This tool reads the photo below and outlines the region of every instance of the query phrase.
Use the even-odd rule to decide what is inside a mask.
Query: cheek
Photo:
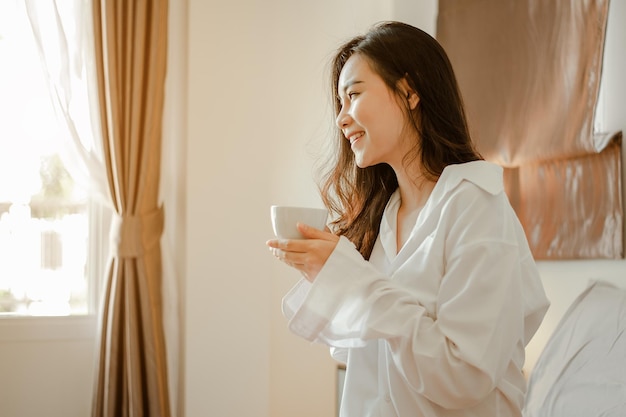
[[[381,119],[380,114],[382,109],[374,102],[368,98],[364,98],[355,102],[354,101],[351,113],[351,117],[362,127],[366,128],[369,126],[375,125],[379,123]]]
[[[381,119],[385,120],[385,125],[388,132],[391,135],[395,138],[397,138],[402,135],[406,131],[407,123],[406,115],[404,114],[403,110],[397,107],[388,107],[388,111],[380,115]]]
[[[361,127],[366,130],[371,139],[379,146],[388,147],[392,147],[396,145],[403,128],[405,120],[405,116],[401,108],[393,101],[374,104],[375,103],[364,101],[359,101],[354,104],[351,114],[352,119]]]

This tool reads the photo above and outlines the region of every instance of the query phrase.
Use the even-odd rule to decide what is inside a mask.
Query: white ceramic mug
[[[302,207],[274,205],[271,208],[271,218],[274,234],[278,237],[288,239],[302,239],[304,238],[297,229],[297,223],[302,223],[321,230],[325,228],[328,216],[328,211],[324,208]]]

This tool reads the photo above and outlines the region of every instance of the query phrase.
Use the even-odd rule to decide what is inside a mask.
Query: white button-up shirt
[[[521,371],[524,361],[524,348],[539,326],[549,305],[522,228],[504,192],[501,167],[487,162],[477,161],[446,167],[419,216],[408,240],[398,253],[396,246],[397,213],[400,202],[398,191],[390,198],[381,221],[380,232],[369,261],[364,260],[351,242],[342,237],[313,284],[303,279],[283,298],[283,309],[291,331],[311,341],[330,345],[333,357],[348,364],[340,415],[344,417],[444,417],[496,417],[521,416],[526,383]]]

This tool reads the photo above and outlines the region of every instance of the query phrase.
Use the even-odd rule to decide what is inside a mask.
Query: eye
[[[359,94],[359,93],[352,91],[353,92],[348,92],[347,95],[350,100],[354,100],[352,99]]]

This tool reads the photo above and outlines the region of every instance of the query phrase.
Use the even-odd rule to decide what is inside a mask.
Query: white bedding
[[[534,368],[530,377],[523,417],[626,417],[626,291],[604,282],[592,282],[572,304],[563,317],[545,347]]]

